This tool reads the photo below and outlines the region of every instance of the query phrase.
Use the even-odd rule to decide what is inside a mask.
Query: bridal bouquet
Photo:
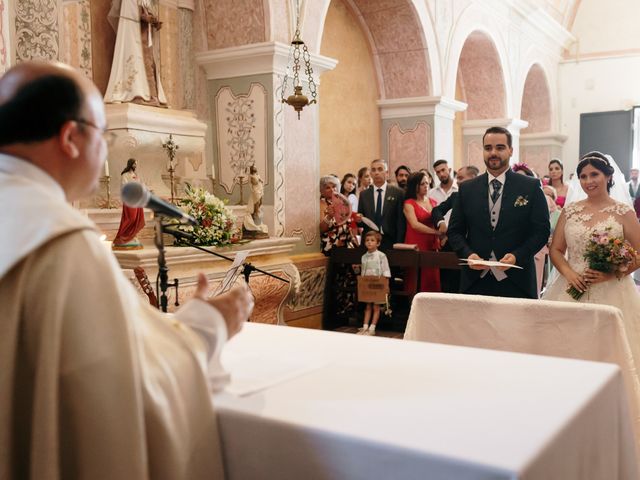
[[[226,202],[201,188],[195,188],[186,183],[185,195],[180,201],[180,205],[186,213],[195,218],[198,224],[194,226],[188,225],[179,225],[176,229],[191,234],[195,238],[187,243],[201,246],[222,246],[231,244],[234,232],[235,218],[230,209],[226,207]],[[176,245],[186,244],[186,242],[178,240]]]
[[[627,271],[629,267],[635,260],[637,253],[633,247],[623,237],[615,237],[610,234],[610,227],[601,232],[593,232],[588,242],[584,254],[584,258],[591,269],[607,273],[616,273],[616,275],[620,275]],[[585,292],[581,292],[571,285],[566,291],[574,300],[579,300]]]

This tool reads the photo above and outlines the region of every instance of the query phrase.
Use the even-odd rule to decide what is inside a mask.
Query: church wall
[[[561,131],[569,137],[563,148],[563,159],[565,163],[565,171],[573,171],[578,162],[579,150],[579,132],[580,114],[593,112],[623,110],[629,109],[640,104],[640,90],[637,83],[640,78],[640,35],[638,35],[638,18],[640,18],[640,3],[634,0],[613,0],[609,2],[600,2],[596,0],[582,0],[574,21],[571,32],[577,40],[569,46],[559,67],[560,115]]]
[[[627,110],[640,104],[640,90],[638,82],[640,78],[640,55],[634,56],[585,60],[580,62],[566,61],[561,64],[559,71],[559,91],[565,93],[560,96],[561,131],[568,136],[563,151],[563,160],[565,164],[565,171],[573,171],[578,164],[579,146],[580,114],[584,113],[604,111]]]
[[[8,68],[10,59],[9,58],[9,15],[8,2],[5,0],[0,0],[0,75]]]
[[[380,157],[380,128],[378,107],[376,102],[378,97],[378,87],[372,57],[364,34],[350,11],[342,0],[333,0],[330,5],[327,14],[321,49],[321,54],[338,60],[338,64],[334,70],[324,73],[319,88],[319,107],[320,123],[320,174],[333,173],[341,177],[348,172],[356,174],[359,168],[368,164],[372,159]]]
[[[393,173],[398,166],[403,165],[409,166],[413,172],[423,168],[432,170],[431,166],[435,160],[432,156],[434,138],[433,133],[433,117],[421,116],[382,120],[382,145],[383,157],[388,158],[389,172],[389,178],[394,180]]]
[[[565,56],[567,58],[580,58],[609,56],[619,54],[640,54],[640,35],[637,30],[640,17],[640,3],[636,0],[581,0],[571,31],[578,41],[570,47]]]

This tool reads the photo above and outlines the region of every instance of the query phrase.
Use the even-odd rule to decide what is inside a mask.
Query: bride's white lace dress
[[[567,260],[572,269],[578,273],[584,272],[588,265],[584,258],[584,252],[592,233],[609,230],[610,235],[624,237],[624,232],[620,217],[632,210],[630,206],[619,202],[593,213],[587,213],[585,207],[585,200],[568,205],[564,210],[566,220],[564,232],[567,245]],[[626,326],[637,339],[636,333],[640,327],[640,297],[631,275],[625,275],[619,280],[615,278],[611,280],[591,285],[586,292],[578,301],[582,303],[604,304],[619,308],[623,314]],[[576,302],[566,291],[569,285],[563,276],[557,275],[545,291],[542,298],[546,300],[554,300]]]

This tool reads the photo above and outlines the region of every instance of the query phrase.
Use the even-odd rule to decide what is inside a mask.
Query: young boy
[[[391,277],[391,273],[386,255],[378,250],[383,236],[378,232],[370,231],[365,235],[364,242],[367,252],[362,256],[361,263],[361,276],[378,276]],[[366,335],[375,335],[376,326],[380,315],[380,304],[374,303],[367,303],[365,309],[364,324],[357,334]],[[369,324],[371,320],[371,327]]]

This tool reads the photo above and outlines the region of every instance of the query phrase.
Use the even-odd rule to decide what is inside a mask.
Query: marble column
[[[211,118],[211,147],[207,153],[211,155],[212,168],[215,173],[214,193],[232,203],[245,202],[251,190],[247,183],[247,168],[254,164],[264,182],[263,208],[265,221],[272,236],[294,236],[302,238],[297,251],[318,251],[319,240],[318,236],[319,200],[318,184],[319,166],[319,138],[318,109],[316,105],[305,107],[299,120],[292,108],[281,103],[283,78],[287,70],[290,46],[277,42],[260,43],[198,53],[195,60],[206,70]],[[321,56],[311,54],[314,82],[318,84],[322,73],[335,67],[337,61]],[[293,94],[290,76],[286,96]]]
[[[438,159],[446,159],[453,165],[454,153],[453,125],[456,112],[466,110],[466,104],[446,97],[418,97],[387,100],[382,100],[378,102],[381,118],[381,136],[383,156],[388,160],[390,171],[394,171],[399,165],[408,165],[413,171],[423,168],[431,169],[433,162]]]
[[[463,165],[475,165],[483,172],[485,168],[482,151],[483,149],[482,138],[487,128],[494,126],[503,127],[509,130],[512,135],[513,154],[511,160],[512,164],[520,161],[520,130],[528,127],[528,122],[520,119],[489,119],[465,121],[462,125],[463,159]]]
[[[180,62],[180,47],[182,39],[182,33],[179,29],[178,1],[174,0],[159,0],[159,18],[162,23],[162,27],[159,31],[159,46],[156,47],[159,53],[161,82],[170,108],[181,109],[182,106]]]
[[[558,158],[562,159],[563,146],[568,137],[562,134],[553,132],[544,132],[542,133],[522,134],[520,138],[520,157],[521,161],[527,163],[529,167],[542,176],[548,174],[548,163],[553,158]]]

